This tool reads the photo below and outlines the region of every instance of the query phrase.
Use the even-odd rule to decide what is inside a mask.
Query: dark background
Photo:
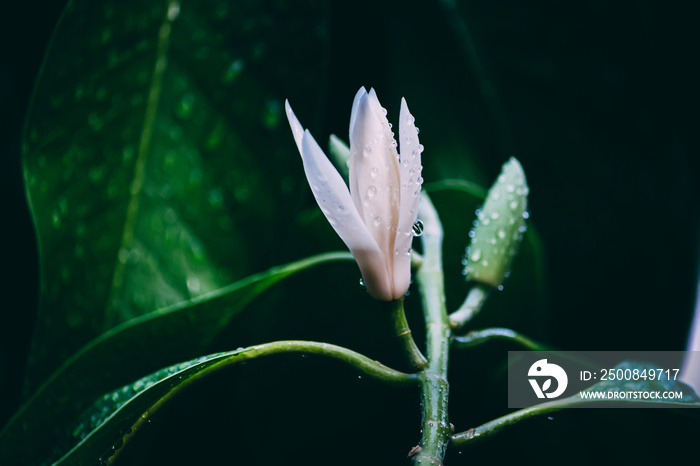
[[[313,132],[346,134],[348,105],[359,85],[374,86],[391,117],[398,109],[398,99],[405,95],[418,122],[428,158],[431,149],[440,155],[440,162],[426,161],[426,181],[454,175],[488,185],[509,155],[518,156],[529,178],[531,217],[544,241],[549,279],[549,321],[541,323],[547,343],[569,350],[683,350],[694,304],[698,257],[698,190],[697,111],[695,105],[697,27],[689,2],[674,5],[648,1],[529,2],[458,1],[460,15],[473,40],[473,53],[459,41],[438,2],[335,2],[331,10],[331,62],[325,122]],[[21,376],[30,341],[38,291],[35,238],[23,190],[20,162],[20,137],[24,115],[50,34],[65,1],[45,1],[37,3],[8,2],[0,19],[0,198],[4,207],[2,226],[3,261],[0,297],[0,425],[17,407]],[[601,424],[617,426],[618,433],[635,423],[645,428],[677,420],[669,413],[646,414],[635,410],[616,415],[616,422],[600,413],[566,415],[565,425],[587,432]],[[518,443],[517,433],[533,427],[548,436],[561,436],[536,419],[504,440]],[[673,437],[662,433],[651,444],[659,451]],[[620,442],[635,442],[636,434],[622,433]],[[594,434],[586,433],[581,448],[594,441]],[[673,428],[678,439],[690,431]]]

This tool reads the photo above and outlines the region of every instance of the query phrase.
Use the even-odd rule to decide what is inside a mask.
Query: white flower
[[[412,226],[416,220],[421,184],[421,153],[423,149],[418,140],[418,132],[404,98],[401,103],[399,126],[400,156],[390,125],[373,89],[368,94],[363,86],[357,93],[353,103],[349,131],[351,153],[349,167],[349,189],[308,130],[304,130],[287,101],[286,112],[297,146],[302,157],[304,169],[315,199],[331,225],[348,247],[356,260],[368,291],[376,300],[389,301],[401,298],[407,292],[410,282],[411,243],[413,236]]]

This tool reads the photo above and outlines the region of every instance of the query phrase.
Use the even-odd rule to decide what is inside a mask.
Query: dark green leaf
[[[678,380],[670,380],[666,374],[662,373],[661,380],[607,380],[599,382],[590,387],[585,391],[600,391],[604,392],[613,391],[667,391],[682,392],[683,396],[682,400],[674,399],[589,399],[583,399],[579,393],[569,397],[543,403],[511,413],[463,433],[458,434],[453,437],[453,445],[459,447],[492,437],[503,429],[531,417],[551,413],[566,408],[570,408],[611,404],[616,407],[630,407],[649,406],[673,408],[700,408],[700,398],[689,386]],[[644,370],[656,370],[659,364],[633,361],[624,361],[614,367],[617,369]],[[699,411],[693,411],[694,415]]]
[[[42,302],[29,363],[27,388],[30,393],[76,351],[95,337],[125,322],[210,292],[253,272],[301,256],[315,246],[293,247],[305,234],[299,230],[296,216],[304,199],[302,168],[282,112],[284,98],[298,96],[298,111],[310,110],[323,96],[318,83],[322,79],[326,21],[322,2],[197,1],[75,0],[69,4],[55,33],[35,89],[27,123],[24,145],[25,178],[40,245]]]
[[[39,460],[45,457],[68,424],[99,395],[166,365],[201,354],[215,337],[236,318],[240,318],[253,300],[281,280],[318,265],[343,260],[356,271],[350,252],[326,254],[306,259],[251,276],[224,288],[193,299],[188,302],[172,306],[126,322],[101,335],[89,343],[65,362],[35,393],[19,411],[0,434],[0,459],[21,461]],[[36,438],[43,438],[37,445]]]
[[[97,460],[104,461],[133,436],[145,422],[177,394],[191,385],[225,367],[236,364],[244,364],[248,361],[273,355],[289,353],[323,355],[351,366],[370,378],[374,378],[393,385],[407,387],[418,385],[417,375],[398,372],[385,366],[378,362],[345,348],[324,343],[303,341],[279,341],[229,352],[210,355],[163,369],[103,396],[85,413],[72,433],[74,443],[79,442],[58,464],[90,464]]]

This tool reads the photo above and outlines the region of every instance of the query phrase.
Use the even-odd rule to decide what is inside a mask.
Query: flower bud
[[[525,221],[528,217],[527,206],[528,187],[523,169],[517,159],[511,157],[509,161],[503,165],[502,171],[488,193],[483,207],[476,212],[478,219],[474,222],[475,228],[470,232],[471,242],[466,251],[466,263],[464,273],[467,280],[483,283],[499,289],[503,280],[508,276],[512,261],[516,254],[525,229]]]

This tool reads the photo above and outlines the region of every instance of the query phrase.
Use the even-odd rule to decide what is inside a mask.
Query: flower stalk
[[[418,371],[426,365],[427,361],[425,357],[417,346],[414,340],[405,315],[404,304],[403,298],[390,303],[392,320],[394,325],[394,333],[396,338],[399,342],[403,349],[409,366],[412,371]]]

